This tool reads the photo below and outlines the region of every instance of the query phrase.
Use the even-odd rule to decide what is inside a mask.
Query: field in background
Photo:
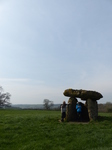
[[[98,120],[86,124],[70,123],[66,122],[62,123],[59,122],[61,115],[60,111],[56,111],[34,110],[0,110],[0,150],[54,150],[106,150],[112,150],[112,113],[100,113],[98,119]]]
[[[10,110],[11,109],[45,109],[43,104],[11,104]],[[107,112],[112,113],[112,103],[111,102],[107,102],[104,104],[100,104],[102,103],[98,104],[98,111],[101,112]],[[55,104],[51,107],[52,111],[53,109],[58,110],[60,110],[60,105],[62,104]],[[9,107],[7,108],[8,107],[4,107],[2,108],[9,109]],[[85,103],[84,101],[83,103]]]

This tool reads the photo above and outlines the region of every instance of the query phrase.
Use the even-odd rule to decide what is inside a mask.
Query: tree
[[[43,104],[44,102],[44,108],[48,110],[49,109],[55,104],[52,103],[54,102],[47,99],[44,99]]]
[[[11,94],[7,92],[5,93],[4,94],[3,89],[0,85],[0,107],[3,106],[10,106],[11,102],[10,104],[10,100]]]

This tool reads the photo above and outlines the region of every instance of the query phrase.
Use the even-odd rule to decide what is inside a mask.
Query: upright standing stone
[[[98,109],[97,102],[90,99],[87,99],[87,102],[88,112],[90,120],[94,120],[97,119],[98,115]]]
[[[67,111],[66,120],[69,121],[75,121],[77,119],[77,115],[76,108],[77,99],[75,98],[70,97],[68,101]]]
[[[95,113],[96,119],[98,116],[98,105],[96,100],[95,102]]]

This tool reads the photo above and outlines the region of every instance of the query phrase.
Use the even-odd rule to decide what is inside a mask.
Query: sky
[[[112,102],[112,49],[112,0],[39,0],[0,0],[0,86],[3,86],[4,92],[8,92],[11,94],[11,98],[10,102],[13,104],[42,104],[44,99],[48,99],[52,101],[56,104],[62,103],[65,99],[66,103],[69,98],[63,95],[64,90],[69,88],[76,89],[92,90],[99,92],[104,96],[97,102],[100,103]]]

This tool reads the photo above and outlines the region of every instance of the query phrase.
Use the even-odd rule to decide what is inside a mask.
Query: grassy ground
[[[107,114],[105,113],[99,114],[99,117],[97,121],[91,122],[87,124],[67,123],[68,122],[60,123],[59,120],[61,116],[60,111],[54,111],[32,110],[0,110],[0,150],[54,150],[112,150],[112,114]]]

